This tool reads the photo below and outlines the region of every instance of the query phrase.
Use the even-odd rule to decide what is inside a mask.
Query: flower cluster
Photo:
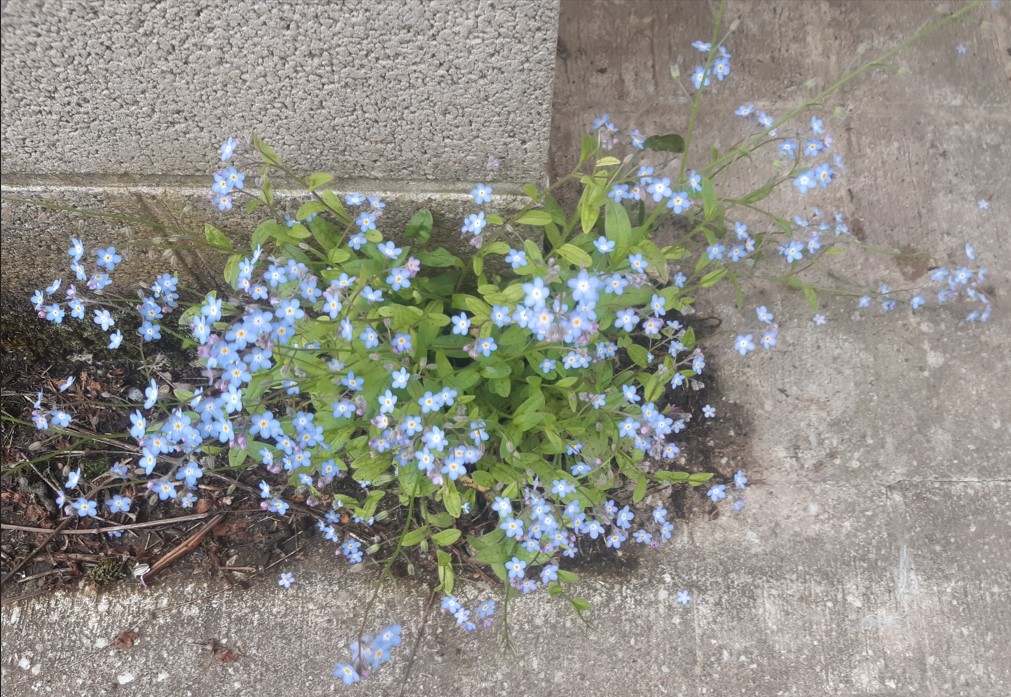
[[[487,599],[483,601],[472,611],[463,606],[459,599],[455,595],[445,594],[441,603],[441,612],[452,614],[458,625],[466,631],[474,631],[480,628],[487,628],[493,625],[496,599]]]
[[[392,658],[392,649],[400,645],[402,641],[402,627],[398,625],[390,625],[381,630],[378,635],[374,637],[368,634],[364,634],[350,645],[351,662],[342,662],[337,664],[333,672],[334,677],[340,679],[348,686],[367,678]]]
[[[240,192],[249,199],[246,210],[270,209],[243,252],[211,225],[204,230],[209,245],[230,255],[223,269],[230,291],[195,295],[196,302],[181,303],[177,277],[159,275],[136,304],[141,344],[178,332],[202,368],[202,385],[170,392],[148,375],[141,404],[131,412],[123,458],[111,467],[111,479],[124,487],[103,502],[110,514],[128,514],[137,480],[154,500],[193,506],[202,477],[222,465],[256,471],[263,510],[282,517],[303,500],[319,513],[318,530],[353,565],[376,552],[348,529],[348,520],[367,525],[397,513],[405,525],[395,551],[435,552],[445,611],[469,632],[494,621],[494,599],[471,611],[454,596],[453,548],[491,567],[511,597],[543,589],[581,611],[590,606],[567,592],[577,578],[562,563],[587,549],[620,550],[627,544],[656,547],[671,539],[675,529],[661,497],[670,485],[708,486],[707,498],[740,511],[749,479],[739,470],[730,483],[711,482],[712,473],[682,471],[684,437],[693,416],[685,392],[702,389],[708,371],[691,316],[699,293],[724,281],[733,284],[744,307],[742,287],[770,259],[786,285],[802,292],[817,312],[817,289],[800,278],[807,267],[855,243],[841,212],[779,218],[754,205],[789,181],[803,195],[829,186],[844,168],[822,119],[813,116],[803,130],[790,134],[768,114],[744,103],[735,113],[761,127],[750,147],[776,144],[778,178],[745,197],[723,198],[714,177],[743,154],[715,152],[709,165],[688,168],[688,138],[623,133],[605,113],[583,140],[579,165],[569,178],[583,187],[576,211],[566,213],[547,189],[530,188],[530,205],[512,214],[497,210],[492,186],[478,182],[470,194],[476,207],[458,229],[476,250],[467,260],[433,244],[433,217],[425,210],[415,215],[402,235],[381,232],[385,204],[378,196],[325,190],[331,176],[321,172],[299,180],[311,198],[292,211],[274,197],[270,176],[294,176],[271,148],[254,136],[257,191],[231,162],[241,143],[230,137],[222,146],[210,200],[225,211]],[[90,276],[83,244],[74,238],[70,251],[72,275],[93,293],[87,298],[71,283],[59,301],[60,278],[31,297],[39,316],[59,325],[66,316],[96,323],[116,349],[124,339],[103,292],[122,257],[112,246],[96,250]],[[991,304],[982,287],[986,269],[934,268],[931,277],[938,304],[961,298],[979,305],[966,319],[986,321]],[[338,664],[333,675],[351,685],[388,661],[402,631],[395,625],[351,644],[351,662]],[[780,325],[765,305],[754,308],[759,330],[737,334],[733,347],[741,356],[777,345]],[[697,92],[732,73],[726,47],[699,41],[692,46],[708,56],[691,76]],[[89,498],[79,469],[69,473],[57,504],[83,519],[98,515],[98,497]],[[68,412],[45,406],[40,392],[31,415],[38,430],[72,428]],[[878,293],[885,311],[895,308],[896,294],[883,285]],[[652,152],[680,155],[680,163],[651,161]],[[630,151],[622,160],[606,153],[625,144]],[[925,293],[913,291],[910,307],[925,305]],[[736,220],[734,208],[762,219]],[[287,572],[277,581],[287,589],[295,578]],[[714,418],[716,409],[706,403],[701,416]],[[676,601],[688,605],[691,595],[681,590]]]
[[[929,276],[929,287],[915,293],[908,301],[909,307],[915,311],[928,304],[928,297],[932,297],[937,305],[940,305],[960,300],[974,306],[965,317],[966,322],[987,322],[991,315],[991,300],[982,288],[982,283],[986,280],[987,270],[985,266],[980,265],[975,268],[968,266],[961,266],[953,270],[945,266],[939,266],[932,269]],[[897,303],[896,297],[886,283],[879,287],[877,295],[882,313],[895,310]],[[859,309],[871,308],[874,298],[870,295],[861,295],[856,303]],[[967,243],[964,249],[967,260],[971,262],[976,260],[976,254],[972,245]]]

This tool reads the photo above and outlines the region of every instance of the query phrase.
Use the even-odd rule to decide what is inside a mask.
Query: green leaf
[[[313,191],[318,188],[328,183],[333,180],[333,175],[326,173],[318,172],[320,173],[314,173],[308,177],[307,188],[309,191]]]
[[[209,224],[205,224],[204,231],[205,238],[210,245],[223,251],[233,251],[233,246],[228,237],[214,226]]]
[[[429,526],[425,525],[409,532],[402,539],[402,544],[404,547],[408,547],[416,545],[427,538],[430,530]]]
[[[582,231],[585,233],[590,233],[600,216],[601,198],[603,194],[603,184],[597,180],[592,178],[586,178],[588,183],[584,182],[585,186],[577,207],[579,212]]]
[[[425,519],[435,527],[443,528],[447,528],[453,524],[453,517],[444,511],[438,513],[434,513],[426,509],[424,512]],[[411,468],[400,468],[403,469],[413,469]],[[423,473],[421,477],[425,478]]]
[[[498,241],[485,245],[481,250],[481,255],[494,254],[504,255],[509,253],[510,247],[505,241]]]
[[[726,276],[727,272],[727,268],[724,267],[712,270],[703,276],[699,283],[700,287],[707,288],[716,284]]]
[[[441,268],[452,267],[463,268],[464,265],[462,260],[444,248],[441,247],[433,251],[418,251],[417,256],[423,267]]]
[[[640,367],[645,368],[649,366],[648,355],[647,349],[637,344],[630,344],[625,347],[630,359],[637,365]]]
[[[336,193],[332,191],[324,191],[318,195],[335,216],[337,216],[342,222],[350,223],[350,217],[344,207]]]
[[[668,134],[666,135],[656,135],[648,137],[644,143],[644,148],[657,152],[684,153],[685,141],[680,135],[674,134]]]
[[[322,212],[330,210],[323,202],[316,200],[312,200],[301,205],[297,211],[295,216],[298,221],[303,221],[310,216]]]
[[[532,412],[515,417],[512,422],[515,427],[516,428],[521,431],[528,431],[545,419],[545,414],[538,412]]]
[[[586,252],[572,244],[567,243],[557,249],[558,254],[571,263],[575,264],[582,267],[587,268],[592,265],[592,259]]]
[[[592,604],[584,599],[578,598],[574,598],[571,602],[573,609],[578,613],[586,612],[592,609]]]
[[[716,216],[718,205],[718,198],[715,189],[711,180],[704,177],[701,184],[702,188],[703,206],[705,218],[709,220]]]
[[[337,266],[350,259],[352,255],[350,251],[341,247],[332,247],[327,254],[327,258],[331,265]]]
[[[239,273],[239,265],[241,261],[241,255],[237,254],[233,254],[226,262],[224,270],[224,277],[226,281],[233,289],[237,288],[238,277]]]
[[[511,381],[507,378],[497,378],[489,381],[489,386],[492,392],[504,398],[508,397],[511,391]]]
[[[433,217],[430,211],[426,209],[422,209],[415,213],[407,224],[405,233],[408,238],[418,241],[422,245],[426,243],[430,237],[433,226]]]
[[[273,220],[266,220],[258,225],[253,235],[253,247],[262,245],[268,238],[273,238],[279,245],[294,240],[289,234],[289,229],[285,226]]]
[[[268,176],[264,174],[261,178],[261,190],[263,195],[263,199],[268,206],[274,204],[274,191],[273,186]]]
[[[460,494],[454,483],[450,482],[444,486],[443,493],[443,503],[448,513],[454,518],[459,518],[462,511],[462,503]]]
[[[255,134],[252,137],[253,144],[257,151],[259,151],[264,158],[265,161],[271,164],[277,165],[281,164],[281,160],[274,151]]]
[[[643,499],[646,493],[648,482],[648,477],[643,476],[639,478],[633,493],[633,502],[638,503]]]
[[[454,586],[455,578],[455,573],[452,566],[452,556],[448,553],[437,549],[438,573],[440,583],[439,590],[442,590],[446,595],[451,594]]]
[[[816,313],[819,309],[819,303],[816,290],[812,287],[806,284],[803,288],[803,292],[810,308]]]
[[[420,308],[395,304],[381,306],[378,312],[379,316],[384,317],[388,317],[392,319],[392,328],[396,330],[404,329],[408,329],[417,324],[424,314]]]
[[[577,583],[579,579],[578,575],[572,572],[567,571],[563,570],[558,570],[558,577],[559,581],[569,583]]]
[[[481,368],[481,375],[489,379],[504,378],[510,375],[512,372],[511,368],[507,364],[500,362],[485,363]]]
[[[547,212],[543,210],[529,210],[520,215],[516,220],[517,224],[536,226],[544,226],[552,222],[552,216]]]
[[[699,473],[693,473],[688,478],[688,483],[692,486],[697,486],[709,481],[714,476],[713,473],[707,472],[703,472]]]
[[[589,157],[597,150],[598,146],[597,140],[590,135],[584,133],[582,136],[579,163],[580,165],[586,162]]]
[[[441,546],[447,546],[456,542],[461,536],[461,530],[454,528],[450,528],[439,532],[432,536],[431,540],[435,543]]]
[[[688,472],[674,471],[661,471],[656,473],[652,476],[658,481],[664,482],[679,483],[687,482],[690,476]]]
[[[228,463],[230,468],[236,468],[241,466],[245,462],[247,455],[247,450],[240,448],[230,448],[228,456]]]
[[[615,242],[615,258],[623,258],[630,247],[632,242],[632,227],[626,210],[622,205],[609,200],[605,207],[605,233],[608,239]]]

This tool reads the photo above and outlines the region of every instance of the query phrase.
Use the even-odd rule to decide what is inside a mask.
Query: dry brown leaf
[[[212,645],[212,654],[214,658],[223,663],[231,663],[236,662],[239,658],[244,656],[244,653],[237,649],[227,647],[216,641],[214,641]]]
[[[126,650],[132,648],[139,635],[137,631],[133,630],[127,630],[119,635],[113,640],[112,645],[115,649]]]

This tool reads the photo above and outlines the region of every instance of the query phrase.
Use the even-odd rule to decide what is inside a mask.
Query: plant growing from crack
[[[572,594],[577,577],[564,563],[589,548],[658,547],[674,535],[663,499],[672,486],[707,486],[708,498],[741,509],[747,478],[741,470],[728,482],[712,482],[713,473],[691,471],[680,440],[694,416],[714,417],[711,406],[694,411],[685,394],[701,388],[707,362],[692,322],[699,295],[729,285],[743,309],[747,282],[775,280],[803,293],[820,324],[819,295],[858,294],[861,308],[878,298],[887,312],[906,298],[914,311],[926,303],[926,289],[834,289],[807,281],[811,270],[845,250],[874,252],[851,237],[843,214],[781,217],[761,205],[776,189],[791,184],[802,197],[830,186],[844,169],[823,119],[812,115],[802,130],[790,125],[839,89],[977,6],[975,1],[846,76],[778,120],[745,103],[735,112],[757,131],[692,168],[692,148],[702,96],[733,74],[721,2],[709,41],[692,44],[703,57],[691,76],[692,109],[684,136],[623,133],[605,114],[583,139],[576,169],[547,187],[527,186],[528,203],[519,210],[500,212],[491,186],[479,182],[471,193],[476,208],[459,229],[475,249],[467,259],[440,246],[432,214],[420,210],[397,236],[381,233],[385,203],[377,196],[331,191],[331,174],[299,175],[259,137],[225,142],[211,197],[217,208],[267,212],[243,251],[213,225],[204,229],[205,244],[227,255],[223,274],[229,288],[183,302],[177,277],[161,274],[138,304],[140,345],[173,333],[193,352],[206,380],[202,387],[166,392],[153,376],[129,421],[129,433],[110,436],[124,454],[107,475],[91,480],[70,474],[56,503],[81,519],[97,516],[101,509],[126,514],[137,495],[193,506],[201,478],[219,469],[266,471],[260,485],[263,510],[285,517],[296,500],[317,511],[319,530],[351,564],[383,557],[383,577],[425,559],[436,569],[443,608],[467,631],[493,624],[494,599],[469,609],[453,594],[461,567],[483,566],[501,582],[504,603],[540,588],[570,603],[580,617],[591,605]],[[62,302],[58,280],[32,298],[38,313],[53,322],[90,319],[110,335],[110,348],[125,340],[106,289],[121,257],[111,246],[96,251],[91,271],[83,244],[73,240],[71,271],[90,293],[70,285]],[[961,299],[975,305],[968,319],[986,321],[990,311],[981,269],[937,267],[930,278],[938,304]],[[381,666],[401,639],[398,625],[376,638],[364,634],[376,594],[368,602],[352,658],[334,673],[348,684]],[[719,185],[737,162],[774,150],[773,176],[746,195],[721,195]],[[742,355],[777,346],[779,326],[767,307],[755,308],[754,330],[736,335],[732,347]],[[75,433],[72,417],[40,393],[31,417],[38,429]],[[296,207],[274,194],[275,180],[299,183],[309,198]],[[396,515],[401,533],[386,540],[369,532],[370,526]],[[579,202],[568,211],[556,194],[574,186]]]

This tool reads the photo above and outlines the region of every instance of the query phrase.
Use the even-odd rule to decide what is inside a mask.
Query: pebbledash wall
[[[419,207],[430,207],[444,229],[457,228],[470,206],[468,192],[478,180],[492,183],[504,206],[519,205],[521,184],[544,179],[546,170],[559,0],[304,0],[299,2],[172,0],[141,2],[134,0],[8,0],[2,3],[2,184],[4,196],[106,210],[197,230],[208,219],[240,239],[252,221],[236,211],[219,215],[207,199],[219,143],[230,135],[261,133],[296,170],[332,172],[337,179],[328,188],[381,194],[389,203],[383,228],[394,232]],[[5,199],[0,220],[2,290],[5,308],[21,293],[65,267],[68,235],[76,234],[89,244],[145,240],[165,234],[110,221],[19,205]],[[127,272],[137,278],[170,260],[184,277],[221,272],[188,245],[176,244],[170,253],[160,247],[146,254],[151,264],[135,263]]]

